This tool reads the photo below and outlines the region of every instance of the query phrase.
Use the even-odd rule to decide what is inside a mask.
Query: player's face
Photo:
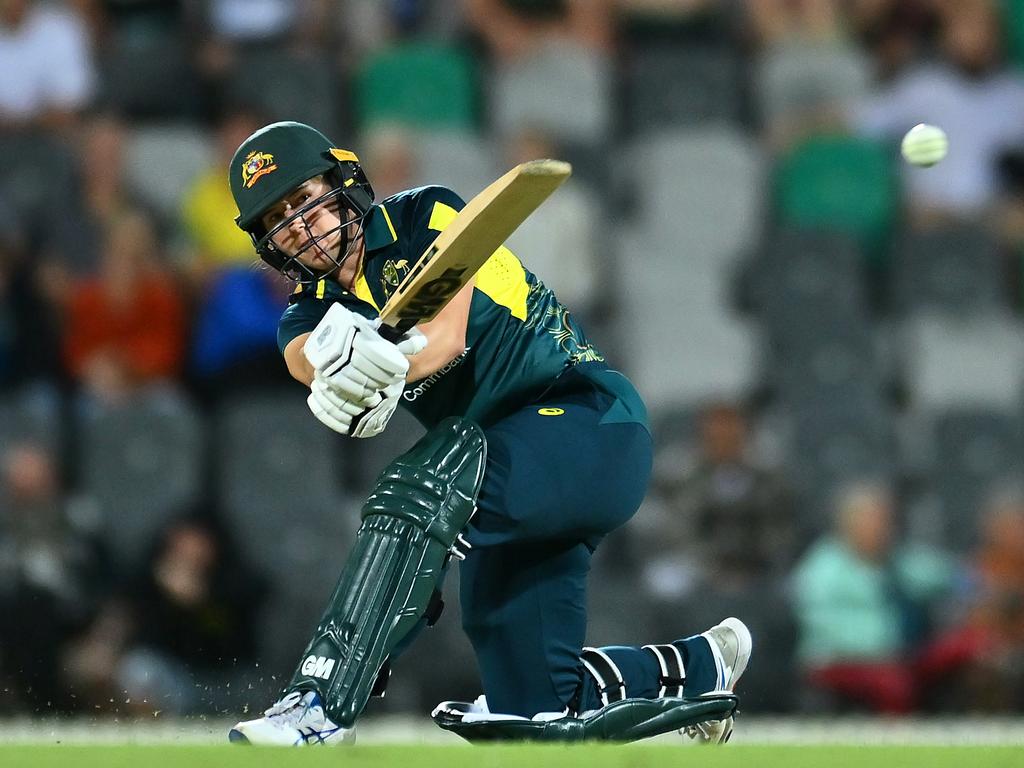
[[[342,249],[349,240],[341,223],[353,220],[353,212],[340,207],[336,199],[317,205],[297,216],[293,215],[301,208],[332,189],[321,175],[305,182],[267,211],[262,218],[263,225],[270,231],[292,217],[290,221],[272,236],[272,240],[275,246],[287,255],[296,255],[299,262],[315,270],[326,271],[335,267]]]

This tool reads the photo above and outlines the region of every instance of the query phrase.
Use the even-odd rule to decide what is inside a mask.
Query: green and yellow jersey
[[[554,294],[505,247],[499,248],[478,272],[469,313],[465,352],[432,375],[407,385],[401,402],[427,429],[452,414],[469,418],[485,426],[538,399],[569,369],[581,373],[618,399],[612,419],[647,424],[644,405],[627,379],[610,368]],[[433,185],[399,193],[374,206],[365,220],[365,254],[362,269],[351,292],[329,278],[296,289],[280,322],[277,341],[282,351],[293,338],[313,330],[331,304],[338,302],[369,317],[374,317],[426,249],[465,204],[458,195],[449,189]]]

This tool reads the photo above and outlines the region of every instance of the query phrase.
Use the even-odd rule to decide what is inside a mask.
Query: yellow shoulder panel
[[[429,228],[439,232],[445,229],[448,225],[455,217],[457,213],[452,207],[440,202],[435,202],[432,209],[428,225]]]
[[[527,300],[529,289],[525,271],[517,257],[506,246],[501,246],[492,255],[478,272],[476,278],[476,287],[498,305],[507,307],[513,316],[525,322],[527,315]]]
[[[527,313],[527,298],[529,291],[525,271],[517,257],[506,246],[501,246],[494,252],[477,273],[475,287],[497,304],[508,308],[513,316],[525,322]],[[428,226],[431,230],[442,231],[458,214],[452,207],[440,202],[435,202],[431,214]]]

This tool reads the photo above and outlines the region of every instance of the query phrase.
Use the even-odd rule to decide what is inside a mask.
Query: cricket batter
[[[279,326],[279,344],[291,375],[311,388],[307,402],[315,418],[342,435],[368,439],[384,430],[397,404],[406,408],[429,430],[419,442],[385,469],[363,507],[359,532],[327,608],[281,699],[260,718],[239,723],[230,732],[231,741],[256,744],[335,744],[354,739],[354,723],[371,696],[384,692],[389,663],[438,612],[440,584],[451,559],[461,560],[462,623],[477,656],[485,695],[473,703],[443,702],[432,713],[436,723],[472,741],[511,740],[566,741],[593,739],[628,741],[682,728],[705,741],[725,741],[731,733],[737,698],[731,692],[747,665],[752,641],[745,625],[733,617],[702,633],[656,646],[584,648],[586,576],[592,554],[605,535],[627,521],[641,504],[651,470],[652,448],[644,404],[628,379],[610,368],[557,298],[504,247],[495,252],[471,282],[432,320],[390,342],[377,333],[379,310],[434,239],[465,204],[453,191],[436,185],[402,192],[378,203],[357,158],[308,125],[283,121],[258,130],[236,150],[229,172],[240,228],[249,233],[261,259],[297,283]]]

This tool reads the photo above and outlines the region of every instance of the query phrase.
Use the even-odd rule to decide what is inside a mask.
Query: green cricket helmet
[[[245,140],[236,151],[230,163],[230,187],[239,212],[236,222],[241,229],[249,234],[261,259],[274,268],[299,283],[311,283],[337,270],[347,257],[356,232],[372,207],[374,194],[355,154],[337,147],[319,131],[305,124],[294,122],[278,122],[260,129]],[[330,191],[294,207],[291,213],[268,229],[263,223],[264,213],[307,181],[322,174]],[[304,216],[324,204],[337,207],[341,224],[327,232],[314,236]],[[286,253],[273,242],[274,235],[300,219],[309,237],[295,253]],[[298,257],[313,247],[335,265],[327,271],[317,271],[299,261]],[[328,253],[320,244],[335,233],[340,233],[340,245],[336,256]]]

